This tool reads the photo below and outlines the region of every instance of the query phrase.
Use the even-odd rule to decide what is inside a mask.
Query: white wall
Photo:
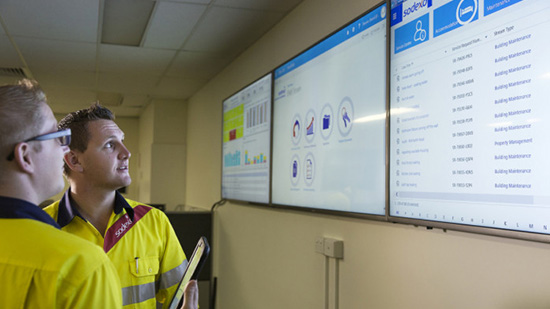
[[[154,138],[154,108],[152,104],[149,104],[139,118],[139,134],[140,138],[139,149],[139,154],[137,158],[140,170],[138,176],[140,181],[139,196],[138,202],[149,203],[151,199],[151,179],[152,153],[151,149]]]
[[[217,309],[242,308],[324,308],[324,257],[314,251],[315,237],[328,236],[344,240],[344,258],[339,264],[339,308],[550,308],[550,294],[546,291],[550,284],[549,245],[545,244],[458,232],[435,230],[389,223],[282,210],[234,203],[218,207],[214,217],[215,233],[213,239],[214,274],[218,277]],[[188,106],[186,199],[188,205],[208,208],[220,198],[221,156],[221,104],[222,100],[379,2],[370,0],[305,0],[302,4],[191,99]],[[334,261],[329,261],[330,272],[335,268]],[[332,285],[330,291],[331,298],[335,289]]]
[[[140,154],[139,158],[140,166],[140,197],[139,201],[144,203],[165,204],[167,210],[173,211],[178,205],[185,205],[186,146],[185,142],[187,137],[186,130],[186,105],[183,101],[173,100],[155,100],[145,109],[140,118]]]

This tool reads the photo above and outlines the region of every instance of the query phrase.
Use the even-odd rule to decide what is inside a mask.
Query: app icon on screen
[[[298,136],[296,135],[299,134],[300,126],[299,120],[295,120],[295,122],[293,128],[293,136],[294,138]]]
[[[305,119],[307,127],[305,129],[305,137],[307,142],[309,143],[313,142],[315,135],[316,131],[315,124],[316,115],[313,109],[310,109],[306,114]]]
[[[334,115],[332,106],[328,103],[326,103],[321,111],[322,119],[322,125],[321,136],[322,136],[324,140],[328,141],[329,138],[332,132],[334,125]]]
[[[348,97],[344,97],[341,102],[338,109],[338,114],[337,123],[339,131],[342,136],[347,136],[350,132],[353,126],[354,114],[354,108],[352,100]]]
[[[342,112],[342,119],[344,123],[344,126],[347,128],[349,122],[351,122],[350,118],[347,112],[345,107],[343,107]]]
[[[295,114],[295,115],[292,120],[291,125],[291,130],[290,134],[292,142],[294,145],[298,145],[300,143],[302,132],[302,125],[301,118],[299,114]]]
[[[313,134],[314,118],[313,116],[311,119],[311,121],[307,128],[307,135],[311,135]]]
[[[296,186],[298,183],[300,176],[300,161],[299,156],[295,154],[290,161],[290,173],[289,173],[292,186]]]
[[[323,130],[325,130],[329,129],[330,123],[330,115],[324,115],[323,120]]]
[[[315,177],[315,162],[313,154],[310,151],[306,156],[304,162],[304,167],[305,165],[304,172],[304,180],[307,186],[311,186],[314,181]]]

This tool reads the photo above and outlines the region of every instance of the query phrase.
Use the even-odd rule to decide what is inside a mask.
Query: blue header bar
[[[523,0],[485,0],[484,3],[484,10],[485,8],[484,15],[486,16],[499,11],[512,5],[522,1]]]
[[[276,69],[274,72],[274,78],[277,79],[299,67],[336,46],[352,38],[378,23],[385,20],[386,14],[386,4],[384,4],[360,18],[349,24],[344,28],[317,44],[302,53]]]
[[[392,27],[398,24],[403,21],[403,19],[416,14],[422,14],[422,12],[428,10],[432,5],[432,0],[397,0],[399,1],[392,0],[391,15],[390,22]]]

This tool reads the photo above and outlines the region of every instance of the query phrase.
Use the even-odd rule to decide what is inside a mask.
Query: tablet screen
[[[186,286],[189,281],[197,278],[203,265],[205,261],[208,256],[210,248],[207,241],[205,237],[201,237],[198,242],[190,259],[187,266],[182,279],[178,286],[177,290],[170,304],[169,309],[178,308],[178,305],[183,298],[184,291]]]

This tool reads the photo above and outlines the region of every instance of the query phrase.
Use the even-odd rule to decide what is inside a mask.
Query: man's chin
[[[119,190],[128,186],[131,184],[131,178],[127,178],[129,179],[123,181],[118,184],[115,190]]]

